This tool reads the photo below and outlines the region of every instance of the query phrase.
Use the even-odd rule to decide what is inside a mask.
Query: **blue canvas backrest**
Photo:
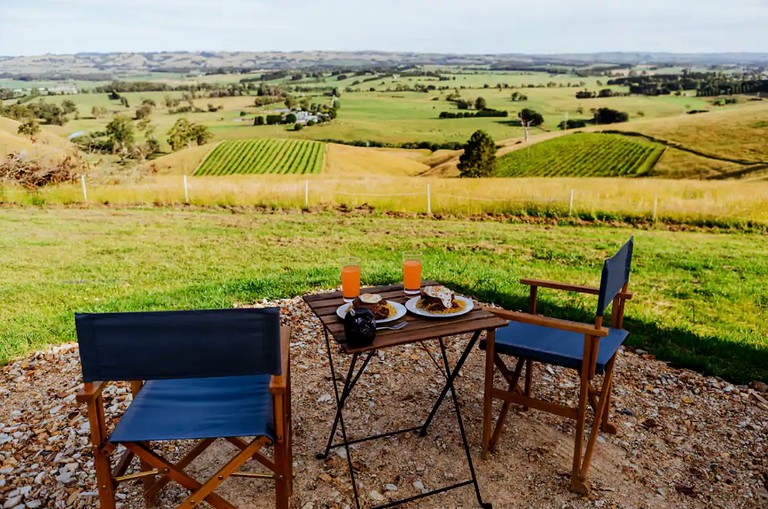
[[[615,255],[604,262],[601,279],[597,311],[597,316],[603,316],[605,310],[629,280],[634,242],[633,235],[619,250]]]
[[[257,374],[280,374],[280,323],[279,308],[239,309],[83,314],[75,314],[78,339],[84,382],[214,377]]]

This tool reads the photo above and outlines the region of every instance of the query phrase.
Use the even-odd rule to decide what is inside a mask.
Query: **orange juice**
[[[421,285],[421,280],[422,264],[420,260],[408,260],[408,259],[403,262],[403,267],[404,289],[407,291],[413,291],[418,293]]]
[[[344,300],[352,300],[358,297],[360,292],[360,280],[361,270],[359,265],[344,265],[341,271],[342,289],[342,293]]]

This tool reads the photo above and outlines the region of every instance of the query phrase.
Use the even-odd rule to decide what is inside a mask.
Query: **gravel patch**
[[[483,496],[498,508],[532,507],[679,508],[768,508],[768,388],[761,383],[738,387],[723,380],[673,368],[642,351],[621,350],[616,368],[612,418],[619,426],[618,436],[601,435],[591,470],[593,492],[587,499],[568,492],[574,429],[571,422],[536,411],[511,410],[497,453],[488,460],[480,460],[484,352],[472,352],[456,384]],[[0,509],[98,507],[86,409],[74,400],[81,383],[77,345],[67,343],[0,367]],[[295,482],[292,504],[299,509],[348,508],[354,504],[343,450],[337,450],[324,462],[314,457],[324,446],[335,409],[321,326],[299,298],[248,305],[279,305],[293,330],[292,347]],[[401,498],[465,479],[468,474],[450,400],[445,401],[427,437],[404,435],[352,447],[362,498],[368,504]],[[411,345],[378,353],[348,401],[347,422],[350,436],[405,427],[424,418],[443,383],[430,357],[439,360],[436,343],[425,349]],[[273,508],[273,484],[267,481],[230,479],[217,492],[241,508]],[[573,372],[539,365],[535,393],[565,403],[574,403],[578,379]],[[466,487],[410,505],[427,508],[477,507],[471,487]],[[233,447],[221,440],[187,470],[195,476],[210,474],[227,459]],[[117,418],[131,399],[126,384],[113,384],[104,391],[108,422]],[[139,484],[122,484],[119,507],[129,509],[144,507]],[[180,502],[185,491],[171,484],[160,497],[161,508]],[[454,363],[469,338],[455,337],[446,342]],[[189,444],[163,444],[163,452],[177,458]],[[338,355],[345,369],[348,359]],[[259,469],[249,461],[245,468]]]

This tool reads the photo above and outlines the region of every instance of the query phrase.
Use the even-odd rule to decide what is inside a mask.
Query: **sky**
[[[449,53],[571,53],[605,51],[690,52],[768,52],[768,0],[377,0],[0,0],[0,55],[68,54],[81,52],[220,51],[374,50]]]

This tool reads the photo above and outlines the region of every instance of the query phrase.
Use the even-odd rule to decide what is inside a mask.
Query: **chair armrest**
[[[534,314],[509,311],[497,308],[486,307],[486,310],[493,313],[502,318],[519,322],[548,327],[566,331],[579,333],[592,336],[604,337],[608,335],[609,329],[604,327],[596,328],[593,324],[589,324],[554,318]]]
[[[100,396],[103,390],[108,384],[110,382],[104,381],[98,381],[96,382],[90,382],[84,383],[80,391],[77,393],[76,400],[81,403],[86,402],[90,402],[94,400]]]
[[[287,392],[288,374],[290,367],[290,341],[291,331],[290,327],[282,326],[281,329],[281,375],[272,375],[270,382],[270,392],[273,394],[284,394]]]
[[[564,283],[554,281],[523,278],[520,283],[529,286],[547,288],[558,290],[569,291],[595,295],[599,295],[600,289],[594,287]],[[634,295],[630,292],[619,292],[617,296],[623,299],[631,300]]]

